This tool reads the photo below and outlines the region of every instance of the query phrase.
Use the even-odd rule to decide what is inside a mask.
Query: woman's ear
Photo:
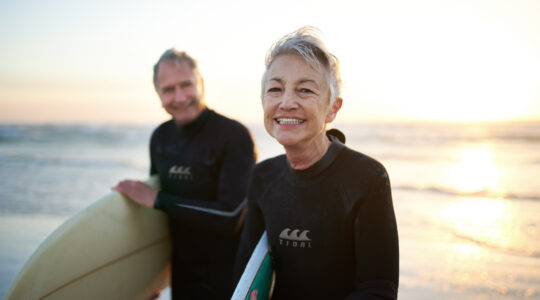
[[[326,118],[326,123],[329,123],[335,120],[336,117],[339,110],[341,109],[343,100],[339,97],[340,98],[336,98],[336,99],[332,105],[330,110]]]

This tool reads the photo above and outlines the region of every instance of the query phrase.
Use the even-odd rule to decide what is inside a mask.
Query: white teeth
[[[303,120],[288,118],[278,118],[277,121],[280,124],[290,125],[293,124],[300,124],[304,122]]]

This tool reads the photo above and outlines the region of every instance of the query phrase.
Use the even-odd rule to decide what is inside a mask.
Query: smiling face
[[[297,147],[305,149],[326,141],[325,130],[325,124],[334,120],[335,116],[341,105],[341,99],[336,99],[333,105],[330,105],[329,90],[322,74],[311,67],[299,56],[295,54],[284,54],[277,57],[272,63],[266,74],[264,84],[262,101],[264,113],[264,122],[267,132],[286,148]]]
[[[203,91],[202,81],[197,74],[186,61],[182,60],[178,62],[168,61],[159,62],[156,84],[156,89],[160,98],[163,107],[173,118],[178,125],[184,125],[189,123],[198,117],[205,107],[203,99],[204,92]]]

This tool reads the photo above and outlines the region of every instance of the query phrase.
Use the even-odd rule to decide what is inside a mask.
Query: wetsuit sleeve
[[[248,196],[248,209],[240,243],[237,254],[234,272],[234,281],[236,284],[239,280],[248,262],[252,252],[253,252],[261,236],[265,229],[264,217],[256,200],[257,188],[256,184],[253,181],[250,185],[250,190]]]
[[[219,181],[216,201],[203,201],[196,199],[190,199],[165,193],[159,191],[154,207],[164,211],[169,215],[199,227],[217,231],[234,232],[246,203],[245,197],[247,189],[247,182],[255,162],[254,144],[247,129],[243,128],[243,130],[231,135],[231,137],[226,143],[219,175]]]
[[[156,133],[154,132],[151,137],[150,140],[149,155],[150,153],[150,176],[157,175],[157,171],[155,163],[153,158],[154,156],[153,147]]]
[[[397,299],[397,294],[399,275],[399,252],[397,226],[392,201],[390,185],[387,173],[383,170],[377,177],[369,195],[359,208],[359,212],[354,223],[356,267],[355,291],[345,299]]]

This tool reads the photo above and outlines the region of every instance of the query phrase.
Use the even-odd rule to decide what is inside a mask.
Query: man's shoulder
[[[236,130],[243,131],[247,131],[247,127],[245,125],[238,121],[229,117],[219,113],[213,110],[210,110],[210,120],[211,118],[213,124],[219,126],[218,129]]]
[[[163,122],[159,125],[156,127],[155,131],[168,128],[172,128],[176,126],[174,121],[173,119],[169,119],[169,120]]]
[[[152,134],[152,136],[156,136],[157,135],[166,133],[170,132],[175,129],[176,125],[175,126],[174,120],[171,119],[162,123],[155,128]]]
[[[243,124],[238,121],[223,115],[211,110],[211,113],[208,124],[205,129],[206,135],[210,135],[216,137],[219,141],[236,143],[243,144],[254,144],[253,138],[248,128]]]

